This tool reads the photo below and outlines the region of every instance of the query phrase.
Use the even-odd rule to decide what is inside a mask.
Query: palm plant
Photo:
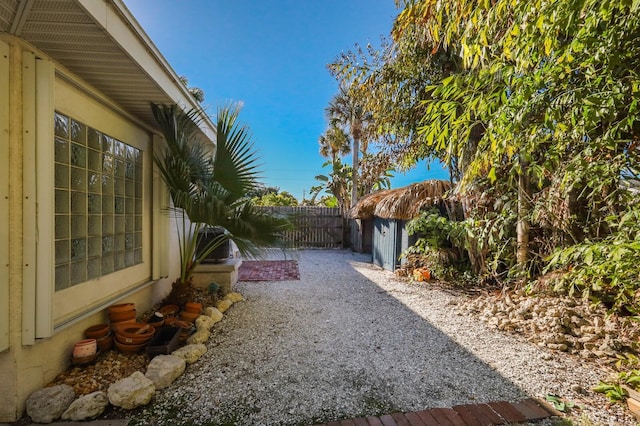
[[[239,108],[230,106],[222,107],[217,112],[217,130],[215,150],[209,148],[197,138],[198,111],[183,112],[178,106],[151,104],[153,114],[166,142],[165,150],[154,158],[161,176],[168,188],[172,203],[171,211],[175,219],[179,238],[180,264],[180,275],[173,287],[188,287],[195,268],[219,246],[231,240],[236,244],[241,254],[257,256],[264,248],[278,245],[280,233],[289,226],[288,220],[270,215],[256,207],[246,194],[258,186],[257,158],[247,127],[238,125]],[[221,227],[225,232],[201,245],[201,231],[210,227]]]
[[[369,125],[372,121],[371,115],[364,109],[363,104],[359,98],[358,98],[342,84],[339,91],[330,102],[326,110],[327,116],[331,125],[336,126],[348,131],[351,136],[353,144],[352,151],[352,168],[351,205],[355,205],[358,197],[357,193],[358,185],[359,155],[360,151],[366,152],[368,139],[367,134]]]
[[[334,162],[351,152],[351,142],[348,136],[343,129],[339,127],[334,123],[332,123],[322,136],[319,137],[320,153],[324,158],[329,158]]]

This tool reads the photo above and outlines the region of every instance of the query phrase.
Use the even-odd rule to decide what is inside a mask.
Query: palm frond
[[[249,130],[246,126],[240,126],[237,121],[239,111],[239,107],[227,106],[219,109],[217,119],[217,145],[213,171],[213,179],[218,182],[231,193],[233,198],[238,199],[244,196],[247,192],[255,187],[260,174],[258,170],[258,158],[252,142]]]

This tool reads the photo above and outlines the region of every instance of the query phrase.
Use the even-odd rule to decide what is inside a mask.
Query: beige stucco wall
[[[152,245],[152,211],[151,199],[152,189],[151,168],[152,164],[151,145],[152,135],[122,114],[109,108],[103,103],[62,79],[56,78],[54,99],[55,108],[86,124],[128,143],[134,143],[144,149],[145,176],[143,233],[144,243],[143,264],[104,277],[92,283],[77,285],[56,302],[65,305],[54,310],[57,329],[52,337],[36,340],[34,345],[23,345],[22,336],[23,300],[24,292],[23,265],[25,260],[22,255],[25,246],[35,242],[23,239],[23,182],[30,177],[23,175],[23,162],[34,159],[24,158],[22,116],[23,103],[22,94],[22,50],[29,47],[18,39],[4,38],[10,44],[10,94],[9,98],[10,118],[9,147],[10,172],[9,183],[9,209],[10,213],[9,230],[10,253],[9,262],[9,349],[0,353],[0,422],[14,421],[23,414],[25,400],[31,393],[47,384],[70,365],[70,356],[73,343],[82,338],[82,331],[93,324],[106,322],[106,305],[124,300],[136,303],[139,312],[144,312],[169,292],[171,278],[151,282]],[[169,259],[177,259],[175,234],[171,233],[169,239]],[[178,276],[178,261],[171,261],[169,277]]]

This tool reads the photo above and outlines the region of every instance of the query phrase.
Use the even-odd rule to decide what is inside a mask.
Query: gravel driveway
[[[302,425],[361,416],[501,400],[515,400],[554,393],[576,400],[581,397],[580,388],[587,389],[602,379],[602,372],[578,364],[567,356],[556,356],[515,336],[500,332],[460,312],[456,305],[463,297],[427,286],[397,281],[393,274],[371,265],[369,256],[342,250],[307,250],[287,254],[299,260],[301,281],[237,283],[236,289],[247,299],[233,306],[213,331],[208,352],[169,388],[158,393],[151,405],[133,412],[131,424]],[[586,408],[592,418],[609,423],[611,413]]]

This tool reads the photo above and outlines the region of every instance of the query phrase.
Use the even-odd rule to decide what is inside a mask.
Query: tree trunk
[[[353,149],[352,160],[353,164],[352,177],[351,206],[351,208],[355,207],[358,199],[358,180],[359,158],[359,138],[355,137],[353,139]],[[356,228],[356,241],[354,241],[352,245],[355,252],[362,253],[362,243],[363,235],[360,220],[356,219],[352,223]]]
[[[358,196],[357,193],[358,180],[359,158],[359,139],[356,137],[353,138],[352,167],[352,179],[351,202],[351,209],[356,205]]]
[[[518,209],[517,232],[517,247],[516,258],[519,271],[524,273],[529,256],[529,237],[530,225],[528,221],[529,206],[528,179],[526,173],[527,166],[524,162],[518,178]]]

